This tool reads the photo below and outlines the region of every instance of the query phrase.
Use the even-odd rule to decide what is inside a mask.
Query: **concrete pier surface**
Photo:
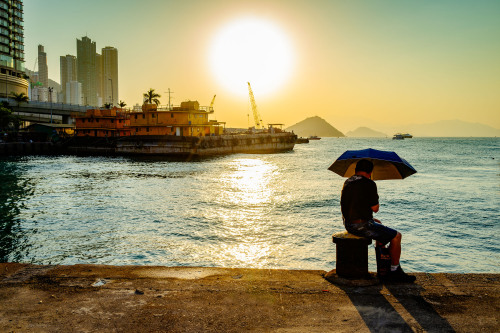
[[[0,263],[0,332],[286,332],[500,332],[499,274],[436,274],[418,273],[416,283],[387,285],[377,284],[370,286],[350,286],[340,283],[331,283],[324,279],[325,271],[190,267],[117,266],[94,265],[46,266],[12,263]]]

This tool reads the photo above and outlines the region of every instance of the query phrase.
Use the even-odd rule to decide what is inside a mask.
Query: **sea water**
[[[307,144],[296,145],[292,152],[277,154],[233,155],[186,162],[161,158],[40,156],[0,159],[0,261],[21,262],[39,264],[76,264],[81,263],[127,265],[201,266],[332,270],[335,266],[335,246],[331,240],[332,233],[343,230],[339,201],[341,188],[345,179],[326,169],[346,150],[371,148],[394,151],[407,160],[418,172],[407,179],[377,181],[381,208],[376,215],[383,223],[400,231],[403,235],[402,265],[406,271],[435,272],[499,272],[500,138],[417,138],[401,140],[379,139],[324,138]],[[375,270],[374,248],[369,247],[370,270]]]

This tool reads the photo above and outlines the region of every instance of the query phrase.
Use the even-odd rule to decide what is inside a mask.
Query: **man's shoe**
[[[401,268],[399,265],[398,268],[394,271],[389,272],[388,281],[392,282],[407,283],[412,283],[416,280],[416,276],[406,274]]]

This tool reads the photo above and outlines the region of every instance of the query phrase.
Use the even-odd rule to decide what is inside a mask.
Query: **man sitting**
[[[373,218],[373,213],[379,211],[379,198],[376,184],[371,178],[371,174],[373,170],[373,163],[365,158],[357,162],[354,175],[345,181],[341,195],[341,209],[345,228],[348,232],[358,236],[374,239],[384,245],[390,242],[389,249],[391,257],[391,271],[387,278],[387,281],[398,282],[414,282],[416,277],[405,273],[400,267],[401,245],[402,234],[397,231],[381,224],[379,220]]]

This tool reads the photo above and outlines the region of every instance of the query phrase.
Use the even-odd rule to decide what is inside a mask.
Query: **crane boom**
[[[255,127],[256,129],[260,129],[264,128],[263,123],[262,125],[262,120],[259,113],[257,109],[257,107],[251,86],[249,82],[247,82],[248,86],[250,99],[253,113],[255,123]]]
[[[214,100],[215,102],[216,95],[214,95],[212,100],[210,104],[210,110],[213,110]]]

